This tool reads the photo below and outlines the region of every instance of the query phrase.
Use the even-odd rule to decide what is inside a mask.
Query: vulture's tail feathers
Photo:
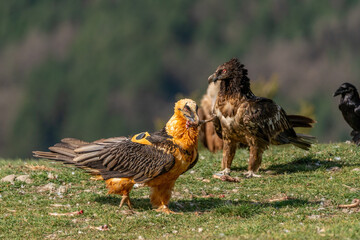
[[[292,144],[300,148],[305,150],[309,150],[312,144],[316,142],[317,141],[316,137],[308,135],[297,133],[297,138],[291,138],[290,141]]]
[[[292,127],[297,127],[310,128],[314,127],[311,125],[317,122],[316,121],[310,118],[304,116],[298,115],[287,115],[288,118],[290,123],[291,123]]]

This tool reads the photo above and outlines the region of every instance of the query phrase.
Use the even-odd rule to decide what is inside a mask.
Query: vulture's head
[[[238,79],[240,80],[247,76],[247,70],[245,69],[243,64],[241,64],[237,58],[233,58],[229,61],[224,63],[217,67],[216,71],[208,78],[208,83],[215,82],[219,80],[225,81],[227,80],[234,79]]]
[[[345,95],[349,95],[351,97],[358,94],[357,90],[355,86],[349,83],[343,83],[336,91],[333,96],[335,97],[336,96],[341,95],[343,98]]]
[[[190,99],[182,99],[178,101],[177,101],[175,105],[175,114],[186,120],[186,128],[197,127],[199,126],[200,122],[200,121],[199,117],[197,113],[198,107],[195,101],[194,101]]]

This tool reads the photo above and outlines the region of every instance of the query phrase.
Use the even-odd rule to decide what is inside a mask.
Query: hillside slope
[[[350,204],[352,200],[360,197],[360,151],[355,145],[342,143],[325,145],[316,145],[308,152],[289,147],[272,148],[265,153],[261,172],[262,178],[245,179],[240,174],[246,170],[247,151],[239,150],[233,163],[234,169],[233,176],[240,176],[240,183],[223,182],[212,178],[212,174],[219,169],[221,154],[213,155],[206,151],[201,151],[199,163],[189,172],[180,177],[176,184],[170,206],[174,210],[183,215],[162,215],[152,210],[148,197],[149,191],[145,188],[136,189],[131,193],[135,209],[134,214],[126,209],[118,209],[120,196],[107,195],[103,182],[89,180],[89,176],[80,170],[54,162],[29,160],[0,160],[0,179],[11,174],[20,175],[30,175],[31,184],[15,180],[14,184],[0,182],[0,239],[24,238],[37,239],[157,239],[161,238],[178,239],[228,238],[257,239],[316,239],[323,237],[330,239],[357,239],[360,233],[360,206],[353,208],[339,208],[338,204]],[[64,213],[73,213],[76,215],[55,215]]]

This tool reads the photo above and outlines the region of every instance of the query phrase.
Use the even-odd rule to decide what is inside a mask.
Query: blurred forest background
[[[337,106],[339,99],[331,96],[342,82],[350,82],[360,88],[360,0],[307,0],[217,1],[213,0],[145,1],[53,0],[3,0],[0,4],[0,157],[30,157],[33,149],[41,150],[65,137],[75,137],[90,141],[99,138],[126,135],[146,130],[150,131],[157,130],[172,115],[174,101],[181,96],[191,97],[199,102],[207,87],[207,77],[222,63],[237,56],[249,71],[249,75],[255,85],[275,78],[277,89],[274,98],[289,114],[311,109],[318,122],[311,133],[317,136],[321,142],[350,140],[350,129],[345,123]]]

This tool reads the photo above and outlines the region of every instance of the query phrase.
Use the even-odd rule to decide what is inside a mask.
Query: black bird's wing
[[[357,106],[354,110],[355,114],[359,117],[360,117],[360,103],[359,106]]]

